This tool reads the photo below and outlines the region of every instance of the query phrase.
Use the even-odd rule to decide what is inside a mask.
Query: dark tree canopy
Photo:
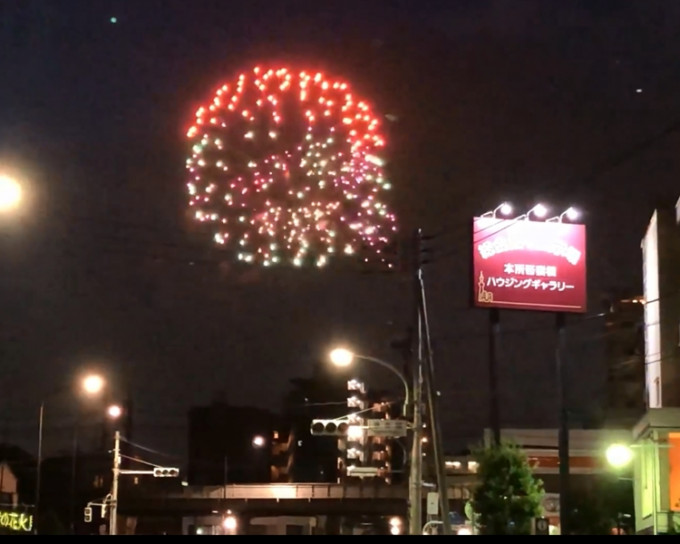
[[[474,510],[477,516],[481,534],[503,535],[520,534],[530,534],[533,519],[541,515],[541,502],[543,494],[543,486],[542,481],[534,477],[525,454],[521,449],[511,444],[502,444],[498,446],[480,448],[474,451],[475,458],[479,464],[478,472],[480,484],[475,490],[473,497]]]

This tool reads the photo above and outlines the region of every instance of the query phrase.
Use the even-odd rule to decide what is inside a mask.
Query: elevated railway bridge
[[[408,490],[406,486],[366,483],[341,484],[319,483],[272,483],[268,484],[237,484],[222,486],[188,486],[177,492],[157,493],[125,493],[120,497],[119,514],[129,519],[140,520],[154,518],[181,520],[183,534],[223,534],[221,526],[227,514],[237,519],[242,532],[252,532],[246,528],[256,525],[269,525],[269,534],[286,534],[273,532],[272,526],[278,521],[280,531],[280,524],[305,526],[304,532],[334,533],[342,519],[401,519],[405,526],[408,507]],[[449,488],[449,500],[463,503],[469,496],[465,488]],[[427,496],[428,488],[423,488],[423,499]]]

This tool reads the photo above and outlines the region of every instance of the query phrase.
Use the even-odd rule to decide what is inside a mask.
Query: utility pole
[[[109,529],[109,535],[117,535],[118,486],[120,473],[120,432],[116,431],[115,433],[113,459],[113,474],[111,495]]]
[[[418,316],[418,333],[419,343],[414,362],[413,383],[413,416],[412,445],[409,480],[409,535],[420,535],[422,523],[422,430],[423,426],[422,415],[422,346],[420,342],[421,334],[420,335],[421,323],[420,316]]]
[[[412,446],[410,460],[409,491],[409,535],[422,535],[422,442],[423,432],[422,409],[423,405],[422,396],[423,374],[422,370],[423,352],[422,316],[419,310],[419,296],[420,289],[418,276],[420,269],[421,238],[419,230],[414,233],[412,254],[414,279],[414,294],[416,325],[416,340],[417,344],[414,353],[412,368],[412,395],[413,415]]]
[[[425,381],[427,392],[428,408],[434,453],[437,485],[438,490],[441,521],[444,535],[453,535],[449,515],[448,487],[446,481],[445,463],[443,445],[443,439],[439,422],[437,394],[434,384],[435,383],[434,364],[428,319],[425,288],[421,261],[419,252],[418,259],[417,281],[418,285],[418,308],[420,328],[420,334],[419,345],[423,346],[426,355],[425,360],[426,364]],[[420,241],[421,235],[419,230],[417,236]]]

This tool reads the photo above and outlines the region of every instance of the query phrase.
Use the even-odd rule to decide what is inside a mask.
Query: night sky
[[[83,368],[98,366],[115,382],[116,390],[131,387],[135,404],[136,440],[182,456],[188,407],[217,399],[278,409],[290,377],[305,376],[337,340],[368,354],[399,362],[399,355],[388,345],[410,325],[410,281],[404,274],[363,274],[341,263],[323,270],[240,268],[187,218],[185,185],[186,133],[196,110],[223,81],[261,61],[327,71],[349,81],[385,117],[393,201],[405,237],[416,225],[432,236],[433,261],[425,272],[446,443],[449,450],[467,445],[487,422],[486,312],[469,309],[470,218],[508,200],[526,210],[540,200],[560,212],[572,204],[582,209],[588,227],[590,316],[599,312],[602,291],[641,292],[640,240],[656,201],[672,205],[680,194],[678,155],[680,118],[680,4],[674,1],[372,1],[357,2],[169,0],[118,1],[3,0],[0,10],[0,167],[31,186],[26,210],[0,223],[0,414],[0,439],[35,449],[39,401]],[[504,426],[555,425],[552,315],[505,312],[501,380]],[[601,321],[573,319],[569,328],[571,397],[575,413],[589,413],[603,393],[597,356],[601,351]],[[48,411],[47,447],[55,450],[62,443],[73,406],[55,401]],[[371,384],[400,386],[379,370],[371,369]]]

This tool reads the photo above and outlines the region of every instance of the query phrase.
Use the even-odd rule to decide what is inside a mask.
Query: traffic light
[[[171,467],[155,467],[153,470],[153,477],[179,477],[179,468]]]
[[[92,515],[93,511],[91,506],[86,506],[84,509],[84,521],[88,523],[92,521]]]
[[[328,436],[346,436],[350,424],[346,421],[326,420],[316,419],[312,421],[311,430],[311,434],[317,436],[323,435]]]

